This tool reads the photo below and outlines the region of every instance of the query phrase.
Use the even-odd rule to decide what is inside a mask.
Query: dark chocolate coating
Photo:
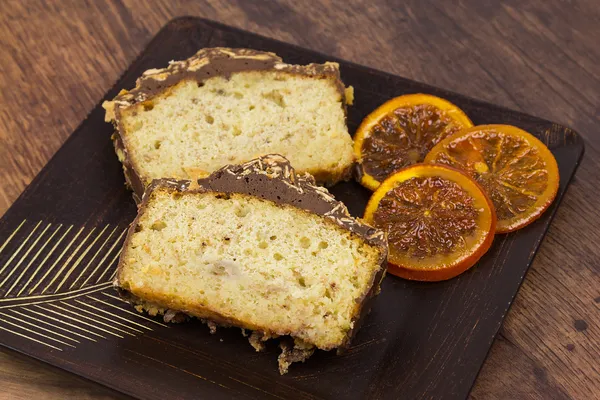
[[[127,150],[124,145],[121,136],[118,132],[114,132],[111,138],[116,152],[123,166],[124,175],[126,180],[126,184],[133,192],[134,201],[139,205],[145,189],[145,186],[143,182],[136,172],[127,153]]]
[[[351,216],[343,203],[335,199],[326,188],[316,185],[314,178],[309,174],[297,175],[287,159],[281,155],[271,154],[250,161],[240,165],[228,165],[212,173],[209,177],[201,179],[194,183],[184,180],[159,179],[153,181],[149,188],[148,192],[158,186],[167,186],[182,191],[196,190],[201,191],[210,191],[222,193],[237,193],[250,195],[272,201],[278,204],[287,204],[326,217],[341,227],[358,235],[371,245],[388,247],[384,232],[359,221]]]
[[[135,88],[127,92],[119,94],[114,100],[117,109],[123,106],[128,106],[145,101],[172,86],[184,80],[193,80],[199,83],[216,76],[221,76],[228,79],[233,73],[247,71],[259,71],[272,70],[307,76],[320,77],[332,76],[337,78],[338,86],[341,95],[344,96],[344,87],[341,82],[337,63],[313,64],[302,66],[283,63],[282,59],[273,53],[241,48],[234,49],[226,48],[204,48],[186,60],[171,62],[167,68],[147,70],[137,81]]]

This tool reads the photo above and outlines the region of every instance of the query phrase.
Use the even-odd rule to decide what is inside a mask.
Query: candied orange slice
[[[445,139],[436,145],[426,157],[426,162],[448,165],[464,171],[473,178],[483,187],[494,204],[498,219],[496,233],[506,233],[522,228],[537,219],[550,205],[556,196],[559,183],[559,173],[556,161],[549,149],[539,140],[525,131],[511,125],[483,125],[470,128]]]
[[[368,203],[364,215],[365,220],[388,233],[389,252],[388,257],[388,272],[407,279],[425,281],[438,281],[452,278],[472,267],[491,246],[495,231],[496,217],[493,205],[481,187],[473,180],[458,170],[441,165],[429,164],[418,164],[404,169],[392,175],[384,181],[374,193]]]
[[[435,96],[423,94],[411,94],[397,97],[388,101],[376,109],[363,120],[354,137],[354,149],[358,162],[358,178],[363,186],[374,191],[387,176],[409,165],[421,162],[432,147],[444,138],[462,129],[474,126],[469,118],[455,105],[445,100]]]

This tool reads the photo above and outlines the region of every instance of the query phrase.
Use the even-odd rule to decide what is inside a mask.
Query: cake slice
[[[287,157],[299,173],[307,172],[315,176],[317,182],[329,185],[348,178],[354,161],[351,138],[347,129],[345,112],[346,102],[351,102],[351,91],[346,91],[341,80],[337,63],[311,64],[305,66],[284,64],[281,58],[272,53],[246,49],[209,48],[201,50],[189,59],[171,63],[167,68],[147,70],[137,81],[136,87],[130,91],[124,90],[112,101],[102,104],[106,110],[106,120],[113,123],[116,131],[113,140],[127,180],[139,202],[145,186],[156,178],[194,179],[204,177],[225,165],[242,163],[265,154],[278,153]]]
[[[277,155],[269,155],[241,165],[224,167],[198,182],[167,180],[154,180],[144,195],[138,215],[129,230],[119,262],[115,283],[124,298],[153,315],[164,314],[165,321],[180,320],[182,314],[201,318],[214,328],[214,324],[254,330],[250,340],[258,351],[266,339],[283,336],[289,337],[280,342],[283,351],[279,359],[281,373],[285,373],[290,362],[305,360],[316,348],[327,350],[346,348],[359,325],[359,320],[368,310],[368,300],[377,295],[385,270],[387,243],[384,233],[351,217],[346,208],[307,174],[297,175],[286,159]]]

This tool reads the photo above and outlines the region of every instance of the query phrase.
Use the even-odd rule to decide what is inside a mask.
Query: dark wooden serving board
[[[237,329],[220,329],[214,336],[199,322],[167,326],[159,320],[138,314],[118,298],[110,285],[125,230],[137,212],[130,193],[125,189],[121,168],[109,139],[113,128],[103,121],[104,111],[98,104],[0,221],[0,344],[141,399],[249,398],[351,399],[358,398],[466,398],[491,344],[539,246],[583,154],[583,143],[575,132],[557,124],[340,60],[343,82],[355,87],[356,104],[349,110],[348,121],[351,133],[367,113],[389,98],[405,93],[424,92],[444,97],[460,106],[476,124],[491,123],[513,124],[535,134],[550,147],[558,162],[561,178],[557,200],[539,221],[516,233],[497,236],[493,246],[478,265],[456,279],[439,283],[417,283],[386,276],[382,291],[350,350],[342,356],[319,351],[305,364],[293,365],[288,375],[280,377],[276,364],[277,348],[272,344],[265,353],[255,353]],[[291,63],[323,62],[334,58],[202,19],[181,17],[165,26],[104,99],[113,98],[120,88],[133,88],[136,77],[149,68],[165,66],[169,60],[186,58],[202,47],[229,46],[274,51]],[[339,184],[331,190],[357,216],[361,215],[370,193],[354,182]]]

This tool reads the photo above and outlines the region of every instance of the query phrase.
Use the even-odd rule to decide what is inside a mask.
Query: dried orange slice
[[[404,169],[392,175],[384,181],[374,193],[368,203],[364,215],[365,220],[388,233],[389,252],[388,257],[388,272],[407,279],[425,281],[438,281],[453,278],[473,266],[490,247],[494,236],[496,221],[496,215],[492,204],[482,188],[473,180],[458,170],[441,165],[429,164],[418,164]]]
[[[472,177],[484,188],[494,204],[498,218],[497,233],[506,233],[522,228],[538,218],[549,206],[557,194],[559,182],[559,172],[555,158],[546,146],[539,140],[525,131],[511,125],[481,125],[466,130],[447,138],[436,145],[426,157],[426,162],[449,165],[464,171]]]
[[[363,186],[375,190],[383,180],[391,174],[411,164],[421,162],[432,147],[444,138],[464,128],[474,126],[469,118],[455,105],[445,100],[435,96],[423,94],[411,94],[397,97],[388,101],[376,109],[363,120],[354,137],[354,149],[358,162],[358,178]]]

